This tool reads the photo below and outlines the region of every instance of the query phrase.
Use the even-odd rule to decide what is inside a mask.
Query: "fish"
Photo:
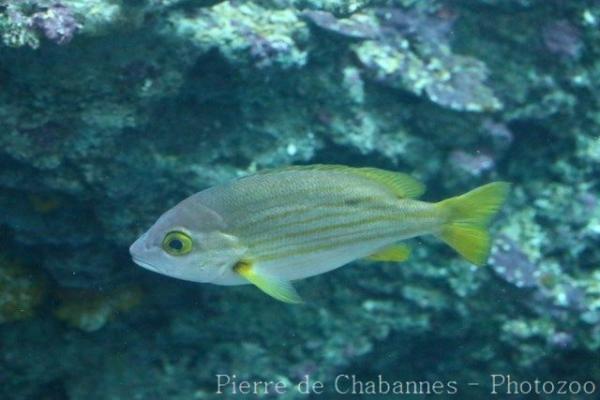
[[[129,250],[134,263],[153,272],[180,279],[226,286],[251,284],[277,300],[289,303],[304,302],[291,282],[331,271],[359,259],[367,259],[380,262],[402,262],[408,259],[411,251],[405,240],[424,235],[434,235],[450,246],[467,261],[475,265],[484,265],[490,253],[491,239],[488,227],[493,217],[499,212],[509,192],[510,183],[499,181],[486,184],[464,194],[437,202],[418,201],[426,187],[408,174],[369,167],[352,167],[340,165],[315,164],[311,165],[282,167],[263,171],[211,187],[190,196],[167,211],[131,245]]]

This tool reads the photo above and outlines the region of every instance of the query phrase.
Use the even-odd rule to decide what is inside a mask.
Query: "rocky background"
[[[600,109],[600,2],[593,0],[266,0],[262,1],[158,0],[3,0],[0,7],[0,399],[80,400],[121,399],[213,399],[217,373],[237,374],[238,379],[298,381],[306,373],[329,384],[337,373],[353,373],[366,380],[382,373],[388,380],[479,381],[482,388],[461,388],[460,399],[487,399],[490,373],[511,374],[515,379],[594,380],[600,392]],[[414,257],[404,265],[359,263],[296,285],[308,304],[296,307],[278,303],[249,286],[228,288],[177,281],[139,269],[128,259],[127,246],[164,211],[188,195],[219,182],[260,169],[288,164],[318,162],[373,166],[409,172],[427,184],[426,200],[438,200],[499,178],[515,183],[509,202],[494,228],[496,240],[489,267],[476,270],[433,239],[414,241]],[[306,398],[291,390],[283,399]]]

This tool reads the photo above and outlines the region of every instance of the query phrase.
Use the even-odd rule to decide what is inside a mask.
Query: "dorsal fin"
[[[425,189],[424,185],[417,180],[406,174],[390,171],[374,168],[352,168],[351,171],[355,173],[381,183],[393,191],[399,198],[416,198],[420,196],[424,193]]]
[[[316,171],[327,171],[347,173],[357,175],[379,183],[387,187],[400,198],[416,198],[422,195],[425,191],[425,186],[420,182],[407,174],[368,167],[351,167],[342,165],[330,164],[314,164],[312,165],[294,165],[268,170],[264,170],[257,173],[258,174],[289,171],[315,170]]]

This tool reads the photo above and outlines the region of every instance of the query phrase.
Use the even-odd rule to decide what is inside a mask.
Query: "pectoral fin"
[[[405,244],[394,244],[379,251],[367,257],[368,260],[375,261],[401,262],[405,261],[410,257],[411,251],[410,247]]]
[[[267,274],[261,271],[259,272],[250,262],[244,261],[240,261],[234,266],[233,270],[253,284],[259,289],[268,295],[282,302],[299,304],[303,302],[301,298],[296,291],[290,282]]]

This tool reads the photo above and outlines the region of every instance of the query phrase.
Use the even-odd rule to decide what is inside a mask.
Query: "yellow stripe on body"
[[[409,233],[413,230],[420,231],[419,227],[424,226],[428,227],[437,222],[436,215],[426,209],[406,212],[401,210],[395,212],[389,208],[377,208],[373,209],[353,210],[346,213],[317,215],[307,219],[279,225],[277,227],[286,228],[276,236],[273,227],[264,228],[258,235],[251,236],[247,241],[248,245],[258,247],[279,240],[285,240],[324,233],[337,229],[344,233],[354,226],[363,227],[367,224],[383,223],[383,228],[392,225],[400,233]],[[312,225],[307,222],[320,222],[320,224]],[[345,216],[356,216],[356,218],[342,218]]]
[[[337,223],[328,222],[325,218],[327,217],[322,217],[323,222],[321,225],[314,227],[306,227],[310,229],[302,229],[304,225],[298,224],[291,225],[297,230],[288,230],[288,232],[277,235],[268,235],[271,237],[259,240],[250,239],[247,243],[252,247],[259,247],[277,241],[283,242],[304,237],[318,237],[319,234],[327,233],[333,231],[339,231],[339,234],[343,234],[347,232],[352,232],[349,228],[365,226],[367,224],[373,224],[385,221],[390,221],[390,216],[377,216],[373,217],[352,220],[345,222]]]
[[[301,205],[291,208],[288,206],[280,206],[272,208],[244,222],[239,225],[234,227],[235,231],[242,232],[259,227],[263,227],[267,224],[273,224],[278,221],[280,225],[269,225],[269,229],[275,229],[287,226],[290,224],[309,222],[313,220],[322,219],[324,215],[341,215],[349,214],[352,210],[344,210],[336,203],[320,205],[318,210],[313,206]],[[332,211],[341,210],[341,212],[330,214],[323,213],[322,208],[327,208]],[[304,220],[301,218],[308,215],[309,219]],[[314,216],[310,217],[311,213]],[[313,214],[320,213],[316,215]]]
[[[309,188],[304,188],[304,190],[298,191],[279,192],[253,193],[251,197],[247,196],[246,193],[240,193],[233,197],[227,209],[229,217],[234,221],[244,221],[245,225],[255,223],[254,218],[264,216],[268,216],[274,208],[290,205],[298,204],[302,207],[307,205],[296,202],[299,197],[310,195],[315,191]]]
[[[354,220],[336,224],[327,217],[323,217],[323,222],[320,226],[302,230],[302,225],[294,226],[299,229],[280,235],[273,235],[267,232],[265,238],[261,237],[260,240],[249,239],[247,244],[258,257],[265,259],[283,258],[287,256],[298,255],[298,252],[306,253],[329,248],[333,249],[350,244],[354,242],[359,243],[363,241],[396,237],[398,240],[427,233],[440,223],[436,215],[426,208],[417,207],[413,210],[408,210],[394,214],[377,215],[366,218],[362,217]],[[354,226],[361,229],[352,229]],[[319,246],[314,246],[316,241]]]
[[[371,219],[375,212],[381,215],[385,215],[381,208],[360,210],[352,209],[345,210],[338,208],[334,208],[329,212],[324,212],[320,210],[309,213],[305,213],[305,218],[287,221],[280,221],[275,218],[267,223],[255,226],[251,231],[241,236],[250,237],[249,242],[256,245],[272,242],[274,237],[284,237],[288,238],[294,234],[302,235],[311,233],[313,230],[317,232],[323,229],[332,229],[338,227],[351,226],[354,224],[361,224],[366,220]],[[387,219],[392,217],[383,217]],[[342,226],[338,225],[345,224]]]
[[[350,244],[354,241],[369,240],[397,236],[403,232],[421,232],[416,228],[423,222],[427,225],[431,215],[418,211],[422,206],[414,207],[407,203],[401,208],[401,203],[406,199],[400,199],[379,184],[354,176],[344,180],[320,179],[319,184],[307,184],[302,179],[303,173],[291,178],[287,177],[284,182],[264,181],[258,185],[267,189],[255,191],[243,188],[237,192],[233,215],[228,215],[230,230],[246,246],[250,249],[252,256],[279,257],[295,251],[306,252],[319,248],[333,248]]]
[[[249,241],[249,247],[254,253],[262,255],[280,253],[288,254],[293,253],[300,248],[316,244],[330,246],[332,249],[336,247],[337,242],[358,241],[374,236],[388,237],[395,234],[397,229],[393,224],[387,224],[383,221],[379,219],[366,224],[364,219],[361,224],[355,222],[343,224],[345,226],[325,226],[317,231],[313,229],[310,233],[300,232],[294,232],[293,237],[287,236],[288,237],[278,236],[272,237],[270,241],[262,241],[259,245]],[[349,229],[349,227],[357,227],[354,229]]]
[[[285,213],[281,217],[294,217],[295,212],[311,211],[319,207],[338,204],[342,206],[347,206],[346,201],[362,204],[369,204],[379,201],[389,204],[398,198],[380,183],[358,175],[350,169],[328,168],[324,170],[309,168],[286,168],[281,170],[273,170],[240,179],[229,187],[231,194],[227,200],[227,215],[233,223],[231,227],[239,231],[247,230],[254,225],[264,223],[273,218],[273,212],[282,209]]]
[[[258,261],[273,261],[290,257],[310,254],[322,250],[333,250],[340,249],[349,245],[373,241],[380,241],[386,238],[390,238],[394,231],[393,230],[376,232],[375,230],[356,232],[351,235],[345,235],[343,239],[338,236],[332,236],[328,238],[317,238],[308,242],[300,243],[293,243],[288,246],[275,249],[267,249],[260,251],[254,250],[258,253],[253,257]],[[335,241],[329,241],[333,238],[339,239]]]
[[[382,197],[378,199],[369,194],[364,196],[356,196],[345,198],[337,198],[332,201],[322,202],[322,199],[314,199],[320,201],[313,203],[301,202],[301,200],[291,204],[282,204],[281,199],[277,199],[277,205],[262,204],[262,209],[243,219],[245,220],[234,228],[238,231],[242,231],[246,229],[266,223],[270,223],[277,220],[284,220],[287,218],[291,218],[301,223],[304,216],[311,213],[321,212],[325,209],[333,209],[346,210],[349,212],[356,212],[363,211],[362,206],[370,206],[374,204],[380,204],[380,208],[392,207],[388,198]],[[295,193],[293,197],[297,200]]]
[[[232,233],[240,237],[245,237],[251,240],[258,240],[271,241],[273,236],[287,233],[297,227],[305,225],[310,226],[314,223],[314,227],[331,225],[350,216],[359,216],[351,219],[359,223],[359,218],[376,213],[382,215],[392,215],[397,213],[397,205],[398,199],[385,196],[375,196],[369,192],[364,194],[353,194],[349,196],[339,196],[333,199],[308,198],[305,203],[298,203],[290,205],[277,205],[270,208],[268,204],[264,204],[265,209],[258,214],[250,215],[240,219],[240,222],[231,227]]]

